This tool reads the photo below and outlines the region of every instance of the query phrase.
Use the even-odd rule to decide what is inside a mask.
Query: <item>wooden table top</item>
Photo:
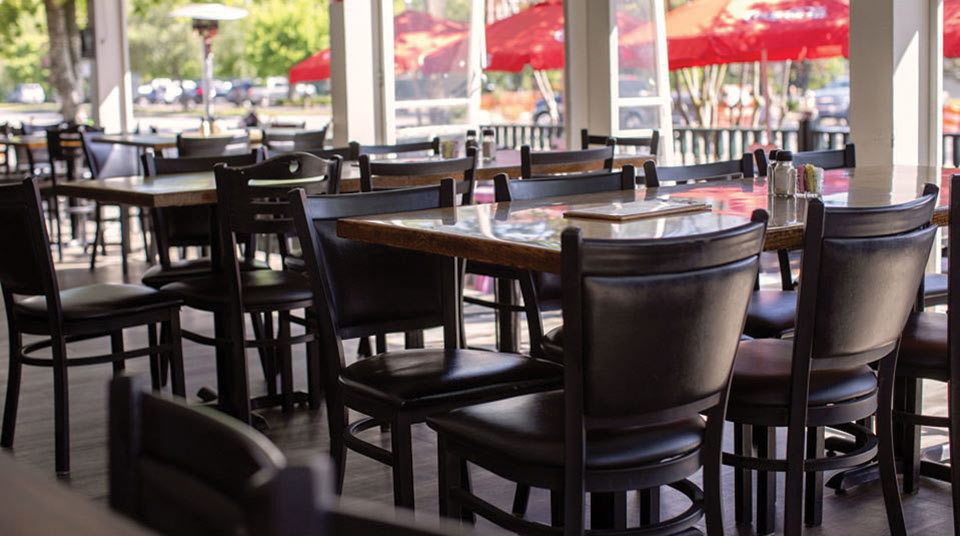
[[[108,143],[133,146],[147,148],[152,148],[155,150],[159,150],[176,147],[176,138],[174,137],[157,134],[118,134],[114,135],[96,135],[90,139],[95,142]]]
[[[33,471],[22,466],[6,453],[1,453],[0,458],[0,480],[4,481],[0,489],[0,526],[4,535],[13,536],[23,536],[41,534],[69,534],[77,536],[126,535],[133,536],[147,536],[154,533],[111,511],[105,506],[92,502],[69,490],[65,485],[57,483],[50,477]]]
[[[538,271],[559,273],[561,265],[560,245],[562,230],[571,225],[581,228],[585,238],[652,238],[686,236],[725,229],[741,225],[754,209],[766,209],[771,216],[765,244],[766,250],[801,247],[808,198],[774,198],[768,195],[766,179],[762,178],[706,183],[552,198],[534,201],[488,204],[341,220],[338,224],[338,233],[341,237]],[[926,182],[938,183],[943,191],[933,221],[939,225],[947,224],[948,181],[952,170],[929,167],[896,166],[892,167],[868,167],[828,171],[825,176],[824,201],[829,206],[880,206],[904,202],[917,197]],[[659,197],[704,201],[714,208],[710,212],[619,222],[563,218],[563,214],[573,206],[587,204],[625,202]]]
[[[94,180],[58,183],[57,187],[59,195],[97,200],[97,201],[147,207],[189,206],[216,203],[216,191],[214,177],[212,172],[204,172],[166,175],[153,178],[131,176]],[[497,160],[482,163],[477,174],[480,181],[491,180],[497,173],[507,173],[511,176],[520,176],[520,151],[499,151]],[[407,178],[396,178],[384,177],[377,180],[378,186],[383,188],[436,184],[443,176]],[[359,190],[359,168],[348,163],[344,167],[340,190],[344,192],[355,192]],[[641,166],[643,161],[648,160],[650,156],[625,155],[616,159],[618,166],[629,164]],[[570,166],[560,166],[555,168],[545,168],[553,172],[578,171]]]
[[[45,135],[41,136],[35,135],[15,135],[13,136],[0,136],[0,145],[18,146],[33,150],[47,149],[47,140]],[[63,147],[78,148],[82,147],[82,142],[77,138],[73,139],[61,138],[61,144]]]

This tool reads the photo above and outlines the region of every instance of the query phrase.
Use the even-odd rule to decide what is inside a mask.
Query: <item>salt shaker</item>
[[[482,156],[485,161],[491,161],[496,159],[496,153],[497,149],[496,146],[495,133],[493,129],[488,128],[482,130],[481,140]]]
[[[797,177],[797,172],[793,165],[793,156],[791,151],[778,151],[776,157],[776,161],[773,167],[772,174],[771,185],[774,195],[779,196],[794,196],[796,193]]]

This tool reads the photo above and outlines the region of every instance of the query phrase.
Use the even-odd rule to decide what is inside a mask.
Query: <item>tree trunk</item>
[[[61,101],[61,111],[64,121],[73,122],[77,121],[80,101],[79,88],[76,65],[73,59],[72,45],[66,18],[66,13],[72,13],[75,20],[75,0],[44,0],[46,14],[49,43],[49,51],[51,71],[51,82]],[[73,26],[77,24],[74,19]]]

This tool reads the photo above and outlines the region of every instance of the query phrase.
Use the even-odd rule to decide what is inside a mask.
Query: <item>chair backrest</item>
[[[426,186],[385,191],[327,196],[309,196],[302,190],[291,191],[289,196],[308,275],[311,281],[327,354],[335,376],[342,362],[332,353],[334,345],[342,352],[339,340],[386,332],[407,331],[439,326],[443,323],[442,299],[443,261],[437,256],[341,238],[337,235],[337,219],[454,206],[453,180],[444,179],[439,186]]]
[[[407,178],[430,177],[455,178],[456,193],[462,197],[462,204],[467,205],[472,204],[474,195],[478,157],[476,148],[467,148],[467,156],[463,158],[440,160],[428,160],[416,162],[392,162],[388,160],[372,161],[368,154],[361,154],[359,158],[359,166],[361,177],[361,191],[366,192],[385,189],[376,185],[374,180],[378,177]]]
[[[595,166],[597,170],[612,171],[614,162],[615,142],[610,138],[606,147],[593,149],[566,151],[533,152],[529,145],[521,146],[521,177],[525,179],[548,176],[557,173],[537,174],[536,168],[544,166],[572,166],[571,171],[584,171],[583,166]]]
[[[169,253],[170,247],[203,246],[210,245],[212,240],[211,223],[211,206],[201,205],[196,206],[155,208],[151,210],[152,224],[161,266],[169,268],[171,264]],[[215,165],[221,163],[231,166],[246,166],[262,161],[264,150],[256,149],[247,154],[215,157],[173,158],[166,158],[149,153],[142,156],[143,168],[147,177],[161,177],[165,175],[208,171],[212,173]]]
[[[268,130],[264,131],[263,143],[271,152],[281,152],[300,151],[318,149],[323,149],[327,132],[327,128],[325,127],[319,130],[291,132],[280,132]]]
[[[85,130],[89,132],[103,132],[100,128],[75,125],[73,126],[65,126],[61,128],[51,128],[46,130],[47,150],[49,157],[52,161],[62,161],[79,156],[82,152],[82,149],[79,151],[73,148],[66,148],[62,145],[61,140],[62,135],[74,135],[78,137],[81,130]]]
[[[802,377],[809,376],[804,371],[813,368],[839,368],[859,366],[881,359],[895,349],[908,316],[914,305],[937,229],[930,224],[939,189],[928,183],[919,199],[903,204],[870,208],[825,207],[819,199],[808,203],[794,351],[794,371]]]
[[[306,125],[306,121],[285,120],[272,120],[267,126],[267,128],[283,128],[300,129],[304,129]],[[324,127],[325,129],[328,127]]]
[[[309,149],[302,151],[324,159],[329,159],[334,156],[338,156],[344,161],[356,161],[359,159],[360,151],[360,145],[356,142],[350,142],[346,147],[319,149],[320,148]]]
[[[644,162],[644,174],[645,184],[647,188],[658,187],[667,183],[700,182],[707,182],[719,180],[728,180],[741,177],[746,178],[754,178],[753,156],[749,153],[745,153],[741,159],[686,166],[657,166],[655,162],[649,161]]]
[[[727,230],[685,237],[635,240],[582,239],[579,229],[569,228],[562,234],[562,260],[565,384],[568,417],[582,419],[580,429],[616,423],[623,427],[680,420],[721,405],[727,389],[747,309],[758,272],[767,219],[765,211],[755,211],[751,221]]]
[[[948,250],[948,261],[956,263],[951,266],[960,266],[960,174],[951,175],[950,184],[950,213],[949,234],[950,246]],[[949,270],[948,275],[948,310],[960,311],[960,270]],[[960,337],[948,337],[949,364],[952,378],[960,371]],[[954,314],[948,316],[948,333],[960,333],[960,315]],[[953,244],[955,236],[958,244]]]
[[[633,147],[638,151],[642,148],[648,149],[649,154],[654,156],[658,154],[660,134],[658,130],[654,129],[650,136],[642,137],[627,137],[590,134],[587,129],[581,129],[581,149],[588,149],[593,145],[608,145],[611,139],[617,147]]]
[[[109,448],[109,501],[112,508],[163,534],[181,536],[253,534],[272,536],[295,534],[321,534],[322,517],[316,512],[324,491],[317,486],[324,468],[316,461],[292,467],[278,448],[259,432],[210,408],[194,406],[147,392],[144,377],[119,376],[110,383]]]
[[[382,145],[358,145],[358,155],[366,154],[371,155],[417,153],[429,152],[435,155],[440,155],[440,141],[439,137],[435,137],[429,141],[401,143],[400,144]]]
[[[635,190],[635,167],[626,164],[621,171],[613,172],[599,172],[560,177],[518,180],[510,180],[506,174],[499,174],[494,177],[495,201],[503,202],[538,199],[542,198],[622,190]]]
[[[60,309],[59,288],[49,247],[49,241],[45,226],[38,186],[33,178],[28,178],[21,182],[0,185],[0,224],[4,230],[0,235],[0,248],[4,253],[0,258],[0,285],[6,299],[12,295],[47,295],[48,312],[59,314]]]
[[[103,179],[113,177],[140,175],[141,171],[140,166],[139,149],[134,146],[100,142],[93,141],[93,137],[97,136],[99,132],[82,130],[80,135],[87,163],[94,179]]]
[[[825,169],[830,169],[851,168],[856,167],[855,148],[854,144],[847,144],[844,149],[801,152],[793,152],[794,166],[800,166],[808,163]],[[771,160],[775,159],[775,152],[771,151]]]
[[[186,136],[178,133],[176,142],[179,157],[227,156],[228,155],[245,154],[250,151],[249,134],[245,132],[241,134],[224,136],[202,137]]]

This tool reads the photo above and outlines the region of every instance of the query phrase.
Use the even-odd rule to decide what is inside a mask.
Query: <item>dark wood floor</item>
[[[62,481],[78,493],[101,503],[106,500],[106,386],[111,373],[109,365],[70,369],[70,400],[72,444],[72,475]],[[27,367],[24,372],[22,394],[14,455],[16,459],[53,477],[53,411],[50,369]],[[877,485],[867,485],[844,496],[825,493],[824,522],[821,527],[808,529],[808,534],[831,534],[849,536],[885,534],[887,530],[880,490]],[[275,411],[265,413],[270,425],[267,435],[287,453],[324,455],[328,449],[328,436],[323,413],[298,410],[289,416]],[[911,535],[944,535],[951,531],[950,487],[925,479],[919,494],[903,498]],[[418,426],[414,434],[418,517],[427,520],[435,518],[437,509],[435,435],[426,427]],[[355,454],[349,454],[346,474],[345,494],[379,502],[392,509],[391,478],[388,468]],[[108,257],[93,275],[86,270],[86,257],[79,256],[79,250],[71,250],[66,261],[58,266],[63,287],[67,287],[96,281],[119,282],[123,280],[116,255]],[[188,392],[193,396],[201,386],[215,386],[213,351],[209,348],[184,342]],[[474,488],[500,506],[507,506],[512,496],[513,486],[493,475],[473,469]],[[490,317],[473,315],[470,319],[468,333],[472,344],[491,344],[493,336]],[[751,527],[736,527],[732,513],[732,475],[726,470],[724,477],[725,517],[728,534],[752,534]],[[7,362],[6,319],[0,312],[0,400],[6,388]],[[182,317],[184,327],[210,333],[211,320],[204,314],[185,310]],[[541,520],[547,520],[548,504],[546,492],[534,490],[531,502],[531,517]],[[101,339],[71,346],[72,356],[106,348],[107,341]],[[252,355],[249,360],[250,376],[257,390],[264,390],[257,362]],[[299,386],[304,384],[302,347],[295,354]],[[680,499],[667,495],[665,509],[677,512],[684,507]],[[146,360],[142,359],[128,362],[128,371],[147,372]],[[928,397],[933,406],[944,404],[941,390],[929,390]],[[144,334],[131,331],[125,335],[129,347],[146,338]],[[135,281],[144,267],[141,256],[133,263],[131,279]],[[428,342],[440,340],[440,333],[428,334]],[[927,440],[937,441],[941,436],[932,433]],[[389,448],[389,439],[385,434],[381,440]],[[371,437],[377,438],[379,432],[370,430]],[[347,355],[353,355],[355,346],[351,345]]]

